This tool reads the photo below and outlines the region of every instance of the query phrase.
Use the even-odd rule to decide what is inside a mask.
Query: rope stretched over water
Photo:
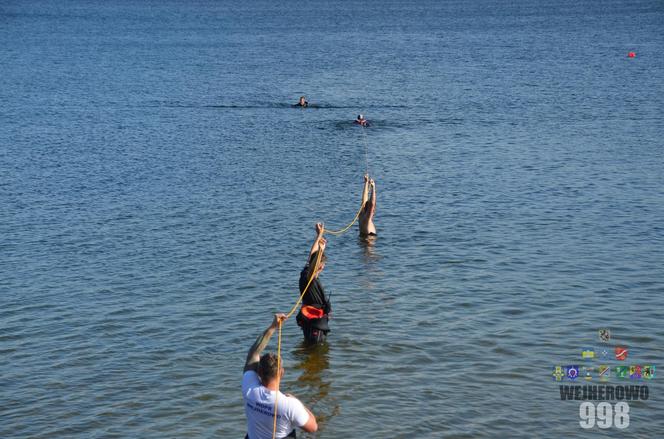
[[[345,227],[339,230],[330,230],[326,229],[323,233],[328,233],[337,236],[342,234],[346,232],[358,219],[364,205],[361,203],[360,207],[352,221]],[[366,134],[364,131],[365,127],[361,126],[363,134],[365,157],[366,171],[366,175],[369,175],[368,152],[368,146],[366,138]]]
[[[366,132],[364,126],[361,127],[362,130],[362,134],[364,146],[365,158],[365,172],[368,176],[369,172],[368,149],[368,145]]]
[[[327,229],[323,232],[337,236],[342,234],[346,232],[358,219],[364,205],[361,203],[360,207],[352,221],[345,227],[339,230],[329,230]],[[365,127],[361,127],[363,134],[364,145],[365,155],[366,171],[366,175],[369,175],[368,154],[368,145],[366,139],[366,135],[364,131]]]
[[[338,236],[346,232],[356,221],[358,219],[363,207],[363,205],[361,205],[355,216],[351,222],[346,226],[343,228],[339,230],[330,230],[326,229],[325,228],[324,233],[332,234],[333,235]]]

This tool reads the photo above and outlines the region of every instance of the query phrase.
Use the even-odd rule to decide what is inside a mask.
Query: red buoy
[[[635,52],[631,51],[628,53],[628,57],[631,58],[635,58],[636,54]]]

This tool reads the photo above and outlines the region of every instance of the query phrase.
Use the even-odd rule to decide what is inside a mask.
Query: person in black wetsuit
[[[315,226],[317,236],[311,248],[307,263],[301,272],[299,282],[300,295],[307,288],[302,300],[302,306],[296,318],[298,324],[302,329],[305,341],[312,343],[319,343],[325,341],[326,337],[330,330],[328,325],[329,315],[331,311],[331,304],[319,279],[319,275],[325,267],[326,257],[324,253],[326,241],[323,237],[324,231],[324,225],[318,222]],[[319,265],[315,271],[319,253],[321,253],[321,257]]]
[[[306,97],[305,96],[301,96],[297,104],[294,105],[297,107],[308,107],[308,101],[306,101]]]

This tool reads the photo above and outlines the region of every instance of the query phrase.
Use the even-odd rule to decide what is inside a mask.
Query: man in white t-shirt
[[[287,319],[284,314],[275,314],[273,322],[256,341],[249,351],[246,360],[242,382],[242,388],[248,431],[246,438],[251,439],[272,439],[274,418],[275,398],[277,399],[277,413],[276,438],[296,437],[294,426],[300,427],[307,432],[316,432],[318,427],[315,416],[296,398],[289,394],[284,394],[278,391],[279,382],[284,372],[283,367],[277,368],[277,355],[273,353],[260,354],[265,348],[278,325]]]

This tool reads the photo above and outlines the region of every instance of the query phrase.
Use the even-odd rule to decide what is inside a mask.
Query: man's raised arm
[[[315,227],[317,234],[317,236],[310,250],[309,256],[309,260],[311,259],[312,255],[320,249],[320,250],[324,251],[326,243],[326,241],[323,237],[324,231],[324,225],[321,223],[316,223]]]
[[[274,315],[273,323],[258,337],[248,352],[243,372],[246,372],[250,370],[256,371],[260,359],[260,355],[267,345],[274,332],[278,327],[280,321],[282,322],[286,320],[286,315],[282,313],[279,313]]]

